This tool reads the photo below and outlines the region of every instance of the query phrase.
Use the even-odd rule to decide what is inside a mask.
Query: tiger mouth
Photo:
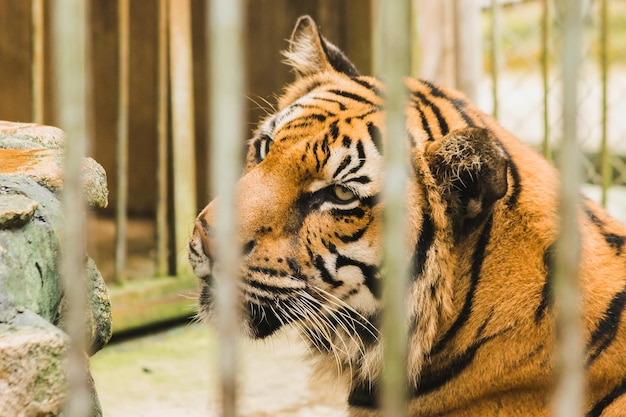
[[[249,270],[240,280],[238,294],[242,324],[244,333],[253,339],[263,339],[273,334],[282,327],[303,317],[302,308],[294,307],[302,304],[299,300],[308,287],[303,279],[294,277],[283,277],[275,284],[269,284],[268,281],[276,280],[276,277],[256,272],[251,275]],[[200,307],[208,318],[212,318],[215,314],[215,285],[217,281],[213,274],[201,278],[202,288],[200,299]]]

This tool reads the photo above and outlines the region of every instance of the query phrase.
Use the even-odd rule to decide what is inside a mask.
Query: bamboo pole
[[[380,0],[375,2],[374,49],[375,74],[386,80],[386,133],[384,197],[385,202],[384,223],[384,257],[385,273],[382,280],[384,312],[382,329],[384,345],[384,371],[382,376],[381,403],[387,416],[399,417],[406,413],[406,371],[407,337],[405,333],[406,313],[405,295],[408,287],[407,254],[405,240],[406,223],[404,206],[407,171],[405,164],[406,144],[404,108],[406,100],[406,88],[403,81],[405,76],[410,73],[410,1],[384,2]],[[398,250],[399,246],[405,250]]]
[[[167,102],[168,98],[167,43],[168,0],[158,0],[158,42],[157,95],[157,160],[156,173],[157,179],[156,202],[156,232],[155,236],[156,244],[156,276],[167,276],[169,271],[168,264],[169,231],[168,226],[168,202],[167,198],[168,180],[168,113]]]
[[[81,0],[58,0],[53,3],[53,35],[55,74],[55,81],[57,86],[56,105],[59,126],[67,133],[67,140],[65,150],[65,175],[62,201],[64,222],[62,235],[63,253],[61,264],[65,295],[67,303],[67,319],[66,330],[71,340],[67,353],[68,364],[67,373],[68,394],[66,406],[63,414],[67,417],[87,417],[91,406],[87,386],[87,361],[85,353],[87,345],[84,316],[86,306],[87,292],[84,265],[84,235],[85,205],[81,185],[81,161],[85,153],[87,138],[86,115],[86,58],[85,37],[87,17],[85,2]]]
[[[601,0],[600,7],[600,62],[601,84],[601,160],[602,194],[601,199],[602,205],[606,206],[608,190],[612,182],[612,168],[610,160],[610,150],[608,144],[608,94],[607,90],[608,80],[608,44],[609,40],[608,21],[608,0]]]
[[[554,289],[557,333],[557,370],[558,380],[554,400],[554,414],[558,417],[581,417],[584,395],[584,352],[580,324],[578,285],[578,270],[580,239],[578,228],[580,161],[577,137],[577,115],[578,93],[577,85],[581,60],[581,38],[583,27],[583,21],[581,0],[559,0],[559,12],[561,16],[562,30],[561,64],[563,75],[563,138],[559,161],[562,182],[559,196],[560,230],[556,250]]]
[[[470,100],[476,102],[478,97],[478,88],[480,80],[482,53],[479,28],[480,18],[480,9],[476,0],[453,0],[454,42],[455,63],[454,65],[455,87],[467,95]]]
[[[31,72],[32,70],[32,121],[35,123],[44,124],[44,28],[44,7],[43,0],[32,0],[32,48],[33,58]]]
[[[491,0],[491,4],[490,8],[491,12],[491,29],[490,33],[491,43],[491,57],[492,93],[493,110],[492,114],[497,121],[499,112],[499,80],[500,58],[500,40],[501,36],[500,17],[500,6],[498,0]]]
[[[542,153],[548,160],[552,160],[552,152],[550,144],[549,104],[549,95],[550,91],[549,86],[549,51],[548,47],[549,33],[549,0],[542,0],[541,42],[541,67],[543,91],[543,127],[544,133],[542,143]]]
[[[241,150],[244,138],[244,52],[243,48],[244,6],[242,0],[231,0],[227,2],[212,0],[207,11],[207,41],[210,57],[210,105],[211,171],[212,189],[221,197],[216,216],[220,220],[216,223],[217,257],[220,268],[219,285],[216,286],[217,294],[217,326],[219,341],[218,363],[222,404],[222,417],[234,417],[237,413],[237,392],[236,381],[238,365],[237,343],[239,324],[237,294],[241,248],[237,237],[236,182],[241,172]]]
[[[117,188],[116,193],[116,224],[115,247],[115,265],[114,278],[116,283],[120,284],[124,281],[123,277],[126,261],[127,216],[128,194],[128,140],[129,100],[129,0],[118,0],[118,103],[117,128],[116,165]]]
[[[192,275],[185,248],[187,244],[197,209],[196,188],[194,104],[193,89],[193,70],[191,32],[191,7],[190,0],[169,0],[169,54],[173,144],[174,210],[176,261],[176,275]]]

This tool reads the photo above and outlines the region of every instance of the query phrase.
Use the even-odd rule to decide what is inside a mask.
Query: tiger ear
[[[466,128],[454,131],[437,141],[427,143],[425,151],[425,158],[435,179],[441,188],[444,199],[448,204],[448,210],[457,226],[466,232],[468,227],[484,218],[490,211],[494,203],[505,195],[508,187],[507,176],[509,161],[508,155],[496,137],[488,129],[476,128]]]
[[[286,58],[286,62],[291,65],[298,75],[303,77],[324,71],[334,71],[346,74],[350,76],[359,76],[358,70],[336,46],[326,40],[321,34],[314,20],[310,16],[306,15],[300,17],[297,22],[292,33],[289,43],[289,50],[282,52]]]

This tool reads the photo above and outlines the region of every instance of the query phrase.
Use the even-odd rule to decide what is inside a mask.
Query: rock
[[[45,417],[58,415],[64,402],[66,389],[65,376],[65,353],[69,339],[62,331],[31,311],[27,310],[17,314],[11,322],[0,324],[0,397],[0,416]]]
[[[32,217],[35,211],[38,206],[37,202],[19,194],[17,195],[0,195],[0,229],[4,229],[14,227],[20,227],[25,225]]]
[[[63,188],[64,178],[64,144],[66,136],[62,130],[56,127],[26,123],[19,123],[0,121],[0,174],[27,176],[56,194],[60,194]],[[83,158],[82,164],[83,188],[86,203],[93,208],[102,208],[108,206],[108,193],[106,172],[93,158]]]
[[[39,203],[30,221],[19,229],[0,229],[0,293],[4,298],[0,298],[0,311],[4,305],[23,310],[31,310],[50,322],[63,328],[63,285],[59,274],[61,247],[60,240],[62,220],[60,203],[53,193],[37,184],[29,178],[0,175],[0,200],[8,196],[19,196]],[[87,336],[92,353],[100,349],[111,338],[111,308],[105,283],[92,260],[86,257],[86,281],[90,297],[85,315]]]
[[[4,121],[0,121],[0,148],[15,149],[36,149],[40,148],[51,149],[63,149],[66,138],[65,133],[57,127],[41,125],[30,123],[19,123]]]
[[[2,137],[0,137],[0,174],[16,176],[26,176],[59,196],[62,192],[64,180],[64,155],[62,150],[34,149],[2,149]],[[82,165],[82,187],[86,203],[93,208],[102,208],[108,206],[108,193],[106,172],[93,158],[83,158]]]
[[[37,417],[60,417],[65,393],[65,354],[69,341],[63,330],[67,310],[60,270],[62,213],[59,197],[63,190],[64,178],[64,132],[54,127],[0,121],[0,416]],[[83,278],[89,296],[84,317],[86,335],[91,355],[107,343],[111,336],[111,308],[104,280],[92,260],[85,255],[86,268],[84,277],[76,277],[78,285]],[[93,207],[106,207],[108,194],[105,170],[91,158],[84,158],[82,163],[83,187],[86,202]],[[91,402],[90,417],[101,417],[102,415],[93,380],[87,370],[86,376]]]

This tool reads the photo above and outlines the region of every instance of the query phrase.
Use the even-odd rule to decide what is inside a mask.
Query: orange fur
[[[553,247],[558,233],[557,192],[560,180],[554,167],[480,111],[460,93],[414,79],[407,79],[409,98],[406,113],[411,168],[407,196],[407,239],[413,252],[410,262],[412,280],[408,295],[408,386],[410,415],[426,416],[548,416],[554,385],[554,318],[551,293]],[[303,17],[295,27],[287,57],[298,75],[279,101],[277,112],[262,123],[250,143],[246,172],[237,185],[241,245],[245,248],[242,269],[242,327],[253,337],[266,337],[289,322],[298,327],[317,352],[318,369],[333,369],[348,394],[351,417],[378,415],[376,395],[381,371],[381,341],[378,328],[382,305],[377,288],[380,274],[383,203],[378,198],[382,184],[384,141],[406,138],[384,138],[383,85],[372,77],[360,76],[344,55],[321,36],[311,18]],[[626,416],[626,330],[622,314],[626,301],[626,229],[595,204],[584,199],[579,209],[582,240],[579,279],[583,332],[586,349],[586,410],[589,416]],[[190,260],[202,283],[199,315],[208,318],[212,315],[213,243],[214,206],[213,202],[200,213],[190,244]]]

